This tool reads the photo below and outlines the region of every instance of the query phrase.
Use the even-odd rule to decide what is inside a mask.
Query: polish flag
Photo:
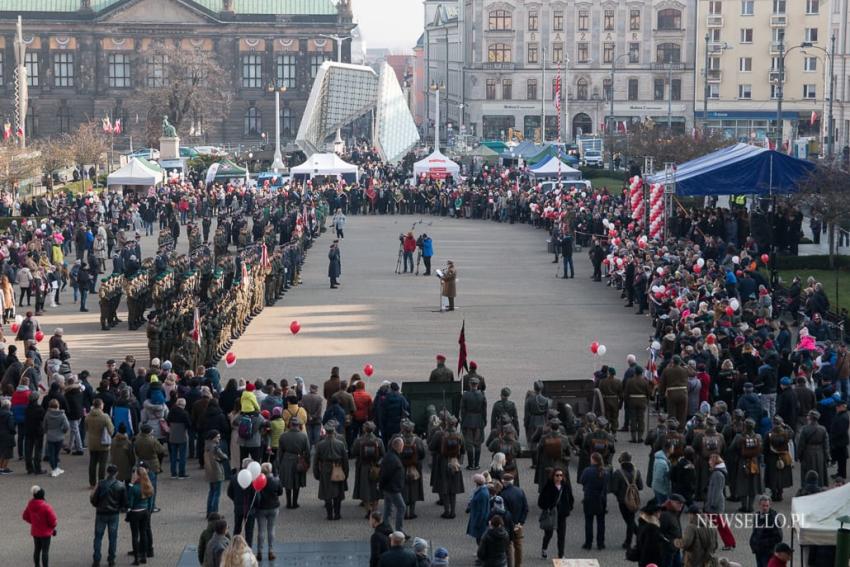
[[[111,133],[112,131],[112,127],[110,118],[107,116],[102,119],[102,128],[104,133]]]
[[[18,138],[23,138],[24,136],[24,130],[22,127],[18,127],[16,131],[16,134]]]
[[[12,133],[12,127],[11,123],[7,122],[4,123],[3,134],[3,141],[7,140],[11,137]]]
[[[816,111],[812,111],[810,118],[810,126],[813,126],[818,119],[818,115]]]
[[[113,128],[112,129],[112,133],[116,135],[120,135],[122,130],[121,120],[117,119],[114,124]]]

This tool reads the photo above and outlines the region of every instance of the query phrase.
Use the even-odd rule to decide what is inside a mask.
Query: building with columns
[[[471,136],[488,139],[504,138],[510,129],[522,132],[527,139],[539,138],[541,125],[545,122],[546,140],[555,140],[559,136],[553,82],[561,70],[561,139],[570,141],[578,134],[598,134],[606,123],[652,119],[663,126],[669,120],[674,131],[685,131],[692,127],[693,108],[696,10],[691,2],[672,0],[609,0],[592,2],[585,0],[426,0],[425,19],[426,84],[444,83],[446,90],[440,97],[442,132],[450,132],[462,125]],[[432,125],[434,118],[434,96],[426,98],[426,113]]]
[[[348,35],[354,27],[350,0],[28,0],[0,0],[0,92],[3,96],[2,113],[9,118],[13,115],[15,62],[13,44],[17,15],[23,18],[24,40],[27,44],[26,65],[29,75],[29,108],[26,128],[29,139],[72,131],[81,122],[106,117],[123,120],[124,134],[115,139],[116,146],[126,145],[130,136],[142,137],[147,113],[138,96],[151,74],[145,72],[152,63],[144,54],[152,45],[163,44],[172,48],[198,50],[217,58],[232,87],[232,102],[228,116],[218,123],[206,124],[189,138],[188,143],[260,144],[274,134],[274,97],[266,89],[273,83],[288,88],[281,101],[282,138],[294,139],[316,73],[324,61],[337,58],[335,43],[322,34]],[[342,50],[342,61],[350,61],[350,42],[345,41]]]

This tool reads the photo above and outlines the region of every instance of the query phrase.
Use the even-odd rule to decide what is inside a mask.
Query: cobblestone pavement
[[[436,269],[452,258],[459,272],[457,312],[438,314],[439,288],[437,278],[395,274],[399,232],[406,232],[419,217],[350,217],[342,244],[342,287],[328,290],[326,251],[332,236],[325,233],[308,253],[303,285],[290,291],[279,304],[258,316],[232,350],[239,356],[235,368],[221,369],[225,379],[238,376],[288,378],[301,375],[308,384],[325,381],[331,366],[339,366],[344,378],[372,363],[376,373],[368,381],[372,392],[381,380],[426,380],[438,351],[447,354],[449,367],[456,365],[458,332],[464,319],[469,353],[487,382],[487,397],[492,404],[502,386],[510,386],[519,407],[533,379],[579,379],[589,377],[595,366],[608,362],[622,371],[626,354],[633,352],[642,360],[650,331],[648,319],[623,308],[618,293],[590,280],[590,266],[583,251],[575,256],[577,278],[567,281],[555,278],[556,267],[545,252],[545,234],[529,227],[429,217],[414,230],[427,232],[434,238]],[[38,477],[59,517],[59,534],[52,544],[52,566],[90,565],[94,512],[88,502],[87,457],[63,456],[61,466],[68,472],[58,478]],[[146,361],[144,331],[128,332],[125,323],[109,332],[100,332],[96,312],[79,313],[66,291],[61,308],[50,309],[39,321],[48,336],[59,325],[65,329],[75,370],[88,369],[100,374],[108,357],[119,359],[129,352]],[[156,556],[149,564],[174,566],[185,545],[195,543],[205,523],[203,519],[206,491],[202,471],[193,463],[189,480],[160,479],[158,502],[163,511],[152,516]],[[368,541],[370,530],[357,503],[345,500],[341,522],[327,522],[311,478],[298,511],[281,510],[277,523],[278,541]],[[14,474],[0,478],[0,540],[4,565],[23,565],[32,561],[28,526],[19,519],[34,479],[21,473],[23,464],[12,462]],[[473,565],[474,542],[465,535],[466,521],[462,513],[455,521],[440,520],[434,494],[417,508],[418,519],[405,523],[405,531],[450,549],[453,565]],[[582,552],[583,522],[580,502],[568,520],[567,557],[599,557],[601,565],[627,565],[620,547],[625,531],[615,502],[610,498],[605,551]],[[550,565],[540,557],[542,535],[537,526],[536,492],[528,461],[522,460],[520,475],[531,504],[525,539],[525,565]],[[755,564],[747,544],[748,530],[734,530],[739,546],[730,556],[745,565]],[[129,525],[121,521],[118,565],[129,565]],[[647,448],[621,442],[617,449],[631,451],[640,470],[646,471]],[[604,359],[592,358],[587,347],[595,339],[609,347]],[[296,337],[289,333],[289,323],[297,318],[303,328]],[[231,503],[223,496],[222,511],[232,518]],[[779,511],[789,511],[790,501],[778,504]],[[153,246],[147,238],[144,252],[149,255]],[[548,555],[556,555],[554,541]],[[573,487],[579,503],[580,488]],[[279,555],[277,565],[287,565]]]

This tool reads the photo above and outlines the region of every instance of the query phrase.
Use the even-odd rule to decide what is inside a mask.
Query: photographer
[[[431,238],[424,232],[417,240],[417,245],[420,249],[420,253],[425,265],[425,269],[424,276],[431,276],[431,261],[433,254],[433,243]]]
[[[403,273],[408,273],[408,261],[410,268],[410,273],[412,274],[414,270],[413,253],[415,251],[417,243],[412,231],[402,238],[403,254],[403,260],[404,264]]]

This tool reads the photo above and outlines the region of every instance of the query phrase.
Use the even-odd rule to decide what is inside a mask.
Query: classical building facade
[[[281,107],[282,135],[286,141],[295,136],[315,75],[325,60],[336,59],[335,44],[323,34],[349,35],[353,27],[350,0],[26,0],[0,0],[0,92],[3,96],[3,115],[13,117],[15,61],[13,47],[16,16],[22,15],[29,88],[29,109],[26,127],[29,138],[49,136],[73,130],[81,122],[106,117],[123,120],[124,133],[115,140],[116,145],[126,145],[130,136],[142,137],[147,111],[140,99],[140,92],[151,79],[149,50],[160,44],[175,49],[197,50],[216,58],[232,87],[232,105],[224,120],[195,129],[190,143],[258,144],[274,134],[274,97],[266,90],[270,85],[285,86]],[[350,42],[343,42],[342,61],[350,61]]]
[[[663,126],[669,121],[673,130],[684,131],[692,126],[693,108],[696,10],[693,2],[673,0],[531,0],[426,0],[426,83],[443,82],[447,88],[441,100],[441,122],[464,126],[469,133],[480,138],[504,138],[511,129],[523,133],[526,138],[540,138],[540,128],[545,119],[545,139],[551,141],[559,137],[554,82],[561,71],[560,138],[571,141],[576,135],[599,133],[606,125],[650,118]],[[426,114],[434,120],[433,97],[429,98]]]
[[[831,12],[840,5],[836,0],[711,0],[698,2],[697,60],[696,122],[711,129],[719,129],[729,137],[743,141],[762,143],[768,138],[775,143],[780,137],[777,127],[778,97],[782,93],[782,136],[783,146],[792,140],[809,137],[819,141],[824,128],[829,92],[829,56],[825,52],[832,52],[831,38],[834,29],[829,20],[837,19]],[[846,80],[837,85],[836,95],[843,96]],[[779,71],[784,56],[784,74]]]

